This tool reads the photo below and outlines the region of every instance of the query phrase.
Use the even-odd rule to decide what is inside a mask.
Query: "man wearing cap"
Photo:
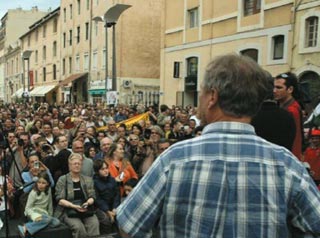
[[[296,128],[296,132],[292,150],[291,150],[294,155],[301,160],[302,156],[302,115],[301,108],[299,104],[296,99],[298,98],[298,87],[297,89],[298,84],[296,76],[292,73],[288,72],[279,75],[275,77],[274,84],[274,99],[278,101],[280,107],[285,109],[293,115],[295,122]]]
[[[311,132],[310,143],[304,154],[304,162],[305,162],[309,163],[310,167],[311,174],[318,185],[320,182],[320,130],[316,129],[313,129]]]

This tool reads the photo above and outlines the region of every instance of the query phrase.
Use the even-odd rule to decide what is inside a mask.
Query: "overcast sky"
[[[56,8],[60,5],[60,0],[0,0],[0,19],[5,15],[8,9],[15,9],[19,7],[23,8],[25,10],[29,10],[34,6],[38,6],[38,9],[46,11],[47,11],[51,6],[52,10]]]

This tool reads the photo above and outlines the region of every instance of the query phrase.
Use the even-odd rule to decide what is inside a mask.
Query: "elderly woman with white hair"
[[[99,235],[99,222],[93,211],[89,208],[95,203],[96,196],[92,177],[88,177],[81,174],[82,158],[80,154],[74,153],[70,155],[68,160],[69,168],[69,173],[60,177],[57,183],[55,194],[58,205],[54,215],[57,217],[68,226],[72,231],[73,238],[81,238]]]

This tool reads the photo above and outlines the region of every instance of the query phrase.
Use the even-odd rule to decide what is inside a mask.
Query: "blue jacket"
[[[120,204],[120,190],[114,178],[110,176],[110,175],[105,178],[95,175],[94,176],[94,185],[96,193],[96,204],[99,209],[105,212],[110,211],[111,211],[115,208]]]

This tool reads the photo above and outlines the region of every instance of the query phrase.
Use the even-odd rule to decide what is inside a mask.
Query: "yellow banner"
[[[147,113],[142,113],[144,114],[140,114],[126,120],[116,123],[116,127],[118,127],[122,123],[126,125],[127,129],[127,130],[131,130],[133,124],[137,123],[141,120],[147,121],[148,119],[149,121],[149,114]],[[97,131],[103,131],[108,129],[108,126],[105,126],[97,128]]]

